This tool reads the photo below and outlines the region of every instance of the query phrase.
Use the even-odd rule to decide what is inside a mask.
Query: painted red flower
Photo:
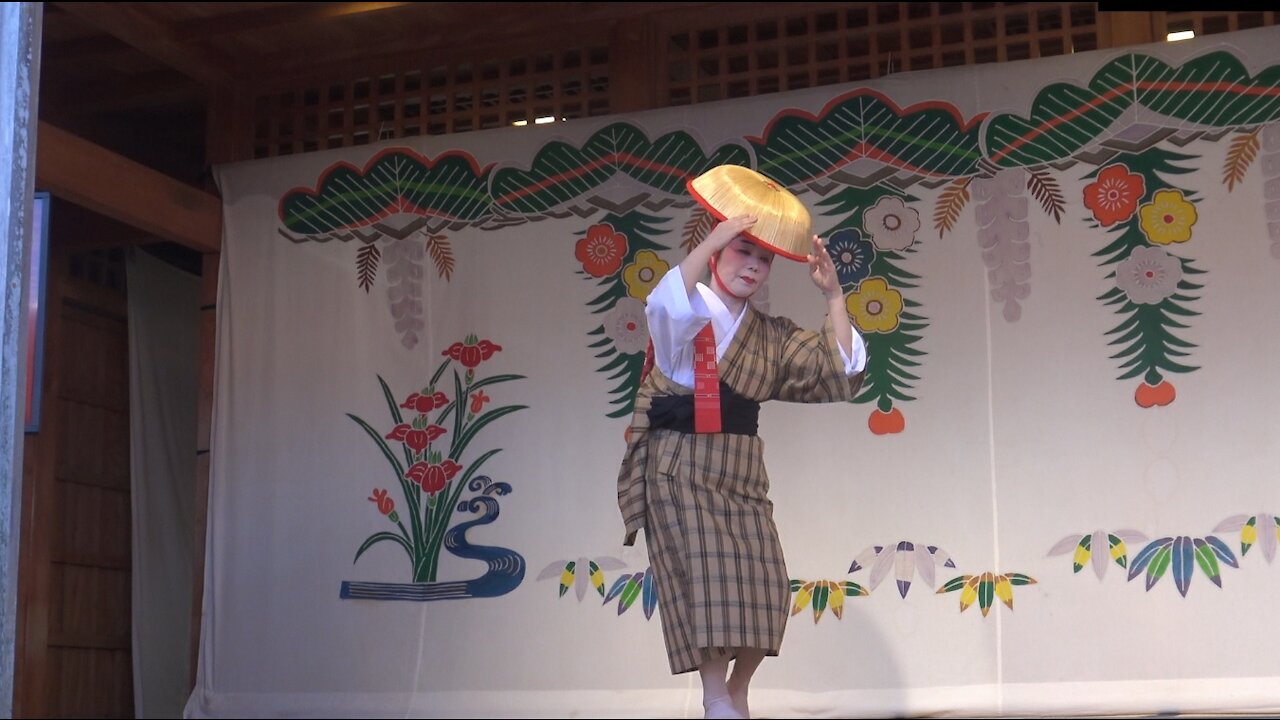
[[[472,369],[476,367],[482,362],[489,359],[496,352],[502,350],[501,346],[486,340],[476,340],[475,336],[468,336],[465,342],[456,342],[441,354],[460,362],[465,368]]]
[[[489,402],[491,400],[483,390],[479,390],[471,395],[471,402],[470,409],[471,413],[476,414],[480,413],[485,403]]]
[[[443,427],[436,425],[429,425],[424,429],[416,429],[408,424],[399,424],[391,432],[386,435],[386,439],[401,441],[416,452],[420,452],[424,449],[433,441],[445,433],[446,431]]]
[[[1145,193],[1145,182],[1141,174],[1131,173],[1124,164],[1115,164],[1103,169],[1099,174],[1096,181],[1086,186],[1084,190],[1084,205],[1091,210],[1100,224],[1105,227],[1128,220],[1135,212],[1139,202]]]
[[[379,512],[384,515],[388,515],[394,511],[395,504],[393,499],[389,497],[388,490],[375,488],[372,496],[367,499],[374,502]]]
[[[627,241],[624,233],[616,232],[610,224],[597,224],[589,228],[585,237],[577,242],[575,248],[575,256],[582,264],[585,271],[593,277],[604,277],[615,274],[620,268],[627,251]]]
[[[442,392],[437,391],[434,394],[424,395],[417,393],[412,393],[399,407],[413,410],[421,414],[426,413],[434,409],[445,406],[448,402],[448,397]]]
[[[461,470],[461,466],[451,459],[447,459],[440,463],[416,462],[406,472],[405,478],[421,486],[424,492],[434,495],[445,488],[446,483],[450,480]]]

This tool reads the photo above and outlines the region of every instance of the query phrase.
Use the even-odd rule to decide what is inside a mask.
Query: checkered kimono
[[[758,648],[776,656],[782,640],[790,603],[789,579],[768,495],[769,480],[762,459],[763,442],[759,437],[725,433],[688,434],[666,429],[649,431],[647,413],[654,395],[691,394],[691,389],[671,381],[655,366],[639,390],[618,482],[618,496],[627,534],[624,544],[633,544],[636,531],[644,527],[651,564],[656,577],[661,621],[673,675],[697,669],[705,658],[727,655],[732,648]],[[805,331],[786,318],[767,316],[751,307],[718,365],[720,378],[742,396],[755,401],[830,402],[851,400],[862,383],[863,373],[848,377],[829,317],[822,332]]]

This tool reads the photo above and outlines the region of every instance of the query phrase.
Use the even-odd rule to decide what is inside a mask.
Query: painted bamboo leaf
[[[1111,558],[1122,568],[1127,568],[1127,547],[1123,539],[1114,534],[1107,534]]]
[[[1003,602],[1009,609],[1013,610],[1013,592],[1011,583],[1009,579],[1006,575],[998,575],[995,577],[994,590],[995,596]]]
[[[1225,543],[1215,536],[1211,535],[1207,535],[1204,539],[1221,562],[1234,568],[1239,568],[1238,561],[1230,549]]]
[[[1047,556],[1053,556],[1065,554],[1075,549],[1081,538],[1078,532],[1064,537],[1054,544],[1047,553]]]
[[[1151,562],[1158,550],[1171,544],[1174,539],[1171,537],[1165,537],[1153,541],[1146,545],[1143,549],[1138,552],[1130,566],[1127,580],[1131,580],[1138,576]]]
[[[642,591],[642,606],[646,619],[651,619],[653,614],[657,607],[658,595],[657,584],[652,571],[650,567],[645,573]]]
[[[1185,597],[1189,587],[1194,567],[1193,554],[1193,543],[1190,537],[1180,535],[1172,544],[1170,561],[1174,583],[1179,593]]]
[[[977,591],[979,606],[984,617],[988,614],[994,598],[994,574],[989,572],[984,572],[980,577]]]
[[[1089,561],[1091,554],[1091,545],[1092,539],[1091,535],[1085,535],[1078,542],[1073,558],[1073,572],[1077,573],[1081,571]]]
[[[627,611],[640,595],[643,587],[643,581],[647,573],[644,571],[640,571],[631,576],[622,590],[619,596],[618,611],[619,615]]]
[[[1146,579],[1146,590],[1150,590],[1163,576],[1170,566],[1172,559],[1172,544],[1167,544],[1159,548],[1155,553],[1150,563],[1147,568]]]
[[[839,584],[833,581],[823,581],[828,590],[828,601],[829,607],[832,613],[838,620],[842,619],[844,603],[846,595]]]
[[[914,545],[908,541],[901,541],[897,547],[895,562],[895,577],[897,588],[901,597],[905,598],[909,590],[915,571]]]
[[[857,597],[868,596],[870,592],[857,583],[850,581],[845,581],[843,584],[843,593],[848,597]]]
[[[1216,585],[1222,587],[1219,563],[1216,556],[1205,540],[1201,538],[1194,538],[1194,555],[1197,563],[1206,577]]]
[[[616,579],[606,594],[602,604],[606,604],[615,598],[620,596],[625,589],[632,578],[632,574],[628,573]]]
[[[816,583],[813,589],[812,604],[815,624],[819,621],[821,616],[828,606],[828,602],[831,596],[830,587],[824,580]]]
[[[606,592],[605,587],[605,581],[603,572],[599,565],[594,561],[589,561],[590,580],[592,585],[599,595],[603,598]]]
[[[978,599],[978,589],[981,579],[980,575],[967,576],[961,591],[960,602],[960,611],[962,612],[972,605],[974,601]]]
[[[805,582],[799,589],[795,591],[796,594],[790,614],[794,616],[809,606],[812,600],[815,583],[811,582]]]
[[[872,563],[879,555],[883,550],[883,546],[876,545],[868,547],[858,554],[852,562],[848,571],[851,573],[863,569]]]
[[[574,561],[568,561],[564,567],[561,576],[559,591],[559,596],[563,597],[568,590],[574,584],[576,576],[576,567],[577,563]]]

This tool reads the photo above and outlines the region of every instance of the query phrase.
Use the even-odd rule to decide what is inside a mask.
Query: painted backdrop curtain
[[[712,225],[684,190],[684,180],[721,163],[747,164],[793,189],[807,204],[838,265],[848,312],[869,342],[868,380],[854,403],[820,406],[766,405],[760,424],[795,603],[781,656],[761,667],[751,705],[762,716],[1280,710],[1276,562],[1280,452],[1280,331],[1280,28],[1264,28],[1179,43],[889,76],[870,82],[544,126],[429,137],[231,165],[217,171],[225,200],[208,547],[199,679],[187,715],[686,716],[699,714],[697,678],[668,675],[645,551],[623,546],[614,482],[646,340],[642,306],[652,286]],[[760,303],[809,327],[821,323],[825,306],[800,264],[777,264]]]

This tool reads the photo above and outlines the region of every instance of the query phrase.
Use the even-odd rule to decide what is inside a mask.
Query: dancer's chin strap
[[[729,295],[737,299],[744,300],[748,299],[750,295],[739,295],[731,291],[722,281],[719,277],[717,267],[717,261],[719,252],[712,255],[710,262],[710,267],[713,280],[719,288]]]

